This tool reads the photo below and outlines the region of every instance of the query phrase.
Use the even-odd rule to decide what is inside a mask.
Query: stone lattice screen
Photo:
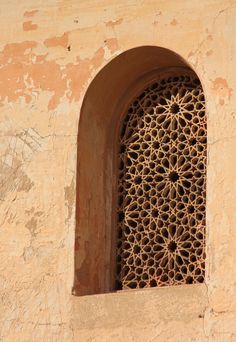
[[[118,211],[117,282],[117,289],[150,287],[182,284],[199,283],[204,282],[205,268],[205,213],[206,191],[206,160],[207,144],[205,102],[203,91],[200,82],[196,76],[187,72],[170,77],[167,76],[153,82],[133,100],[127,111],[120,131],[119,142],[118,201]]]

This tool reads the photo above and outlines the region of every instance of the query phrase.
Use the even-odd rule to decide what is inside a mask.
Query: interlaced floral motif
[[[119,145],[118,206],[118,236],[117,259],[117,289],[137,288],[196,283],[204,282],[205,266],[205,222],[206,158],[207,146],[205,104],[204,95],[199,81],[193,74],[186,74],[162,79],[151,84],[135,99],[128,109],[121,127]]]

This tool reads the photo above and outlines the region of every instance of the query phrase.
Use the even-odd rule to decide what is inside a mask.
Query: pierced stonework
[[[205,103],[204,95],[199,81],[193,74],[186,74],[163,78],[150,84],[133,102],[127,110],[120,133],[119,142],[118,209],[117,283],[117,289],[153,287],[160,286],[196,283],[203,283],[205,273],[205,212],[206,190],[206,161],[207,145]]]

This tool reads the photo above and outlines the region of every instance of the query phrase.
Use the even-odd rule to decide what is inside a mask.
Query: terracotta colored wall
[[[152,0],[148,1],[126,0],[75,0],[21,1],[12,0],[0,2],[1,29],[0,54],[0,143],[1,152],[0,193],[1,220],[0,237],[0,289],[1,293],[0,322],[0,341],[18,341],[178,341],[236,341],[236,231],[235,134],[236,123],[235,96],[235,73],[236,53],[235,32],[236,2],[230,0],[180,1]],[[201,80],[206,94],[209,136],[207,219],[207,247],[208,253],[206,285],[118,293],[85,297],[71,296],[71,290],[73,285],[75,193],[77,136],[80,108],[87,87],[97,72],[113,58],[125,50],[142,45],[156,45],[170,49],[180,54],[195,69]]]

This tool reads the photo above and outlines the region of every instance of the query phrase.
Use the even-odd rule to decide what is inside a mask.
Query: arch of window
[[[206,184],[206,162],[207,144],[205,102],[203,91],[199,80],[196,75],[185,69],[180,69],[169,74],[161,73],[144,88],[132,101],[125,113],[119,134],[117,202],[117,229],[118,227],[116,285],[117,289],[141,288],[184,284],[203,283],[205,274],[205,224]]]
[[[182,57],[170,50],[155,46],[141,46],[123,52],[103,67],[89,85],[84,97],[79,120],[76,189],[76,214],[73,294],[80,296],[114,291],[118,289],[148,287],[202,282],[204,278],[205,200],[206,135],[206,121],[204,97],[198,77]],[[138,141],[131,140],[138,136]]]

